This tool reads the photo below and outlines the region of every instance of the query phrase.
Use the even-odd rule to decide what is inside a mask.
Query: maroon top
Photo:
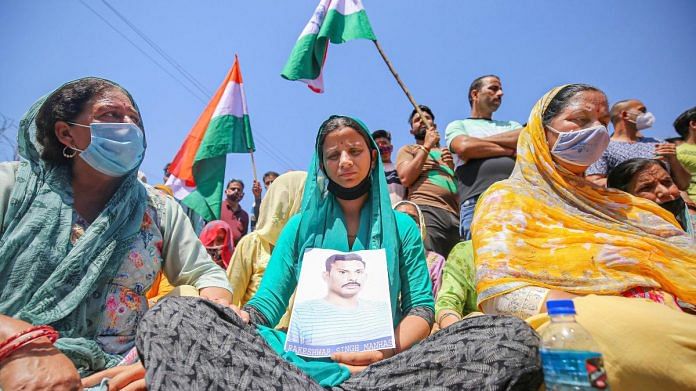
[[[228,200],[224,199],[221,209],[221,220],[229,224],[230,228],[231,228],[233,241],[236,246],[240,239],[248,233],[249,219],[248,214],[239,205],[237,210],[233,212]]]

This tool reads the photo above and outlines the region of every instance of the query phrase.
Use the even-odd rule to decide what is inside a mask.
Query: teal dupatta
[[[418,228],[411,218],[404,214],[392,210],[387,185],[381,160],[377,158],[370,174],[371,187],[368,198],[361,210],[359,231],[352,247],[348,244],[348,237],[342,210],[335,196],[328,191],[328,179],[321,167],[321,128],[316,139],[315,152],[309,169],[300,213],[292,218],[284,228],[273,252],[257,294],[246,304],[261,313],[270,326],[276,325],[286,310],[290,297],[295,290],[305,249],[314,248],[334,249],[340,251],[354,251],[366,249],[385,249],[386,254],[393,324],[397,326],[405,314],[415,307],[426,307],[433,312],[431,284],[425,259],[425,253]],[[270,346],[282,357],[302,370],[323,386],[338,385],[351,376],[347,368],[327,359],[315,360],[304,358],[284,350],[286,333],[264,326],[256,326],[259,332]],[[360,126],[358,130],[368,141],[371,150],[378,150],[365,125],[357,121]]]
[[[51,324],[61,334],[56,346],[72,360],[83,375],[116,365],[122,357],[104,352],[95,340],[98,324],[93,320],[101,315],[87,312],[87,299],[91,297],[105,297],[104,288],[115,275],[140,228],[147,203],[147,195],[144,187],[136,178],[137,168],[127,175],[105,208],[73,246],[70,242],[73,214],[73,202],[70,166],[57,166],[41,159],[41,146],[36,140],[36,116],[43,103],[54,93],[77,80],[66,84],[35,102],[21,121],[18,142],[21,159],[0,233],[0,313],[21,319],[35,325]],[[113,82],[106,81],[116,87],[123,89]]]

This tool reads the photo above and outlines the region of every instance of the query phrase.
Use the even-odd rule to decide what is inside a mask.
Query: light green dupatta
[[[105,353],[95,341],[99,314],[87,313],[87,299],[91,297],[105,297],[104,288],[115,275],[140,227],[147,202],[146,190],[136,178],[137,168],[128,174],[110,201],[73,247],[70,242],[73,211],[70,167],[51,164],[40,158],[42,147],[36,140],[36,116],[43,103],[58,90],[77,81],[66,84],[33,104],[20,123],[18,142],[21,159],[0,234],[0,313],[21,319],[35,325],[51,324],[61,335],[55,345],[73,361],[82,375],[114,366],[121,360],[120,356]],[[107,81],[118,88],[122,88],[113,82]]]

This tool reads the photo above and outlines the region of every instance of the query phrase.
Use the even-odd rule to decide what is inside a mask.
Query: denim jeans
[[[461,205],[460,214],[460,224],[459,231],[461,240],[471,240],[471,231],[470,229],[474,214],[474,212],[479,195],[466,199]]]

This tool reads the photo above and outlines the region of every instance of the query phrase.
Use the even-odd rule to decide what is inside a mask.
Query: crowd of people
[[[579,323],[592,333],[602,352],[613,390],[696,389],[696,107],[687,110],[673,122],[678,136],[668,142],[648,136],[655,118],[639,99],[620,100],[610,106],[608,97],[596,87],[578,83],[556,87],[538,99],[525,123],[492,118],[502,103],[503,89],[499,76],[487,75],[474,79],[467,94],[471,116],[448,124],[442,146],[433,110],[422,105],[407,117],[414,142],[395,151],[390,130],[371,130],[357,118],[332,115],[318,127],[312,161],[307,171],[268,172],[252,184],[254,203],[251,217],[241,206],[245,185],[239,178],[228,181],[218,220],[206,221],[176,200],[167,185],[148,186],[137,174],[148,144],[141,113],[129,92],[112,81],[90,77],[66,83],[37,101],[22,119],[18,140],[21,161],[0,164],[0,389],[271,389],[539,389],[543,381],[537,333],[549,323],[546,302],[555,299],[573,299]],[[303,256],[311,248],[349,252],[383,249],[387,255],[388,292],[395,347],[372,351],[334,353],[326,358],[307,358],[285,348]],[[320,313],[316,316],[317,327],[327,330]]]

